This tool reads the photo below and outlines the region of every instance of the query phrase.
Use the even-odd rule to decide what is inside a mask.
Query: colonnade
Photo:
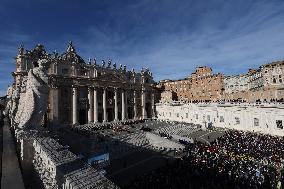
[[[89,87],[88,90],[88,99],[89,103],[88,116],[88,121],[89,123],[94,122],[94,123],[98,122],[98,92],[99,88],[97,87]],[[127,91],[123,89],[119,90],[118,88],[112,88],[113,91],[114,89],[114,111],[115,115],[114,117],[114,121],[118,121],[119,120],[118,111],[119,113],[118,100],[118,95],[121,95],[121,119],[123,120],[127,119],[126,108]],[[78,112],[77,114],[78,102],[77,100],[78,96],[78,88],[74,87],[72,89],[72,124],[78,124]],[[109,88],[102,88],[103,92],[103,103],[102,101],[103,109],[103,122],[107,122],[107,109],[107,89]],[[142,120],[143,119],[147,118],[146,109],[146,91],[143,89],[141,92]],[[134,119],[138,119],[138,115],[137,104],[138,106],[137,99],[138,91],[134,90],[133,91],[133,103]],[[152,94],[151,97],[152,99]]]

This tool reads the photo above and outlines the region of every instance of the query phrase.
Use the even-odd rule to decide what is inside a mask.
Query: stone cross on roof
[[[71,40],[69,43],[66,51],[69,52],[75,52],[75,49]]]

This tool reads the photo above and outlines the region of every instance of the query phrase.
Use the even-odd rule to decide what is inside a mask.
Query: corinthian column
[[[104,88],[103,91],[103,114],[104,118],[103,116],[103,122],[107,122],[107,114],[106,107],[107,109],[106,104],[106,88]]]
[[[141,97],[142,101],[141,105],[142,103],[142,119],[146,119],[147,118],[146,113],[146,94],[145,89],[142,89],[142,99]]]
[[[137,104],[136,95],[136,91],[135,89],[133,93],[133,97],[134,111],[134,119],[137,119]]]
[[[119,89],[116,88],[114,89],[115,93],[115,121],[118,121],[118,91],[117,90]]]
[[[73,125],[77,124],[77,88],[73,87],[72,90],[73,97],[72,100],[72,116],[73,120],[72,123]]]
[[[151,95],[151,106],[152,104],[151,109],[152,107],[151,112],[151,116],[152,118],[156,117],[155,112],[155,95],[154,91]]]
[[[53,126],[57,125],[59,120],[59,91],[58,87],[53,87],[55,88],[51,88],[50,93],[51,91],[52,99],[51,97],[52,113],[52,122]]]
[[[89,103],[88,116],[88,122],[90,122],[88,123],[93,122],[93,117],[94,113],[93,110],[94,112],[93,105],[93,93],[92,95],[93,91],[92,88],[88,88],[88,99]]]
[[[121,96],[122,104],[122,120],[125,120],[125,92],[126,91],[122,90],[122,98]]]
[[[93,114],[94,118],[94,123],[98,122],[98,108],[97,93],[97,88],[94,88],[93,95],[93,100],[94,110],[93,108],[94,112],[93,110],[94,116]]]

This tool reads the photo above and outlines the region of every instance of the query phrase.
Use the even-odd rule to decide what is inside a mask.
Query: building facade
[[[164,80],[160,81],[158,85],[166,91],[171,91],[177,94],[177,101],[190,102],[201,102],[210,101],[214,102],[220,100],[223,92],[223,74],[219,73],[214,75],[211,68],[204,66],[202,67],[197,67],[195,72],[191,74],[188,78],[177,80]]]
[[[38,60],[43,59],[47,59],[48,80],[49,89],[48,110],[45,118],[48,124],[56,125],[63,124],[71,125],[78,124],[83,124],[91,122],[105,122],[129,119],[140,119],[151,118],[154,114],[155,87],[152,75],[149,69],[143,69],[138,72],[127,70],[125,65],[117,65],[110,60],[106,62],[103,60],[101,65],[98,65],[95,59],[86,63],[77,53],[71,41],[65,52],[61,54],[55,52],[49,55],[41,44],[37,45],[34,49],[27,51],[22,47],[19,48],[19,53],[16,58],[16,71],[12,74],[14,78],[14,82],[13,87],[20,86],[25,86],[26,77],[30,69],[37,67]],[[26,89],[23,89],[19,92],[24,93]]]
[[[229,76],[224,77],[224,100],[227,101],[247,101],[248,99],[249,82],[249,78],[247,74],[242,75],[241,73],[241,75]]]
[[[158,87],[163,89],[164,91],[171,91],[173,96],[173,100],[183,101],[187,102],[189,98],[190,84],[190,79],[188,78],[184,78],[186,79],[172,80],[163,80],[158,83]],[[168,92],[167,92],[167,94],[171,94]],[[166,93],[165,96],[167,96]]]
[[[176,93],[170,90],[165,90],[167,91],[163,91],[161,94],[161,98],[160,102],[163,103],[170,103],[174,101],[178,101],[178,97],[177,97]]]
[[[191,74],[191,89],[189,95],[190,101],[193,102],[214,102],[218,101],[222,99],[223,89],[223,74],[220,73],[216,74],[212,74],[212,69],[208,67],[204,66],[200,67],[198,67],[195,72]]]
[[[205,66],[201,67],[197,67],[196,71],[187,78],[183,80],[164,80],[159,82],[159,86],[163,86],[164,91],[172,91],[177,93],[178,101],[191,102],[215,102],[219,101],[232,102],[269,102],[284,101],[284,83],[283,79],[284,75],[284,61],[278,61],[262,65],[257,69],[249,69],[248,73],[231,76],[224,76],[220,73],[216,74],[212,74],[212,69]],[[184,81],[188,87],[187,89],[182,88]]]
[[[279,62],[274,62],[267,64],[265,64],[261,66],[261,70],[263,78],[263,82],[264,94],[263,99],[266,101],[283,101],[284,95],[284,84],[283,80],[284,74],[284,61],[277,61]]]

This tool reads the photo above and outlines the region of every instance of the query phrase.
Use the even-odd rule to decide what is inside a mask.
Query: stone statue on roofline
[[[108,60],[108,64],[107,68],[110,68],[111,66],[111,59]]]
[[[102,67],[105,67],[105,62],[106,61],[102,60]]]
[[[25,50],[23,45],[22,45],[18,48],[19,54],[19,55],[23,55]]]

